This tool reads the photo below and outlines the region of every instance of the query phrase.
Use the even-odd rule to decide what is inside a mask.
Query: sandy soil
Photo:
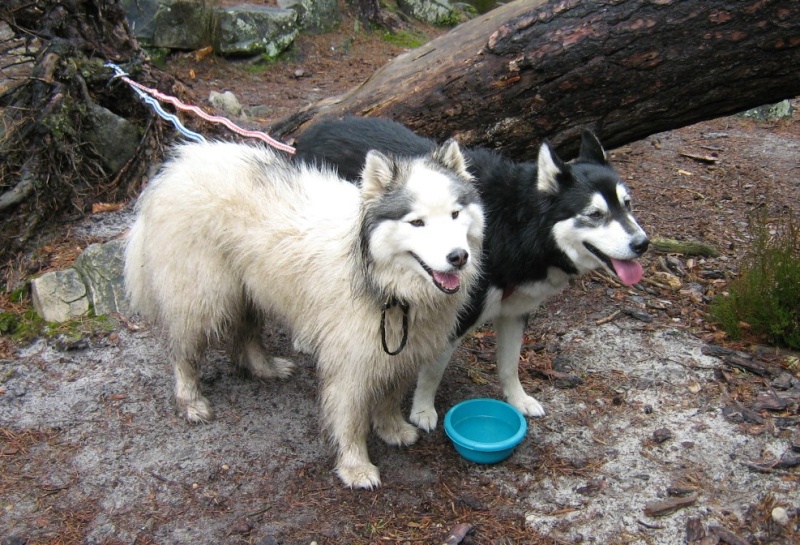
[[[747,214],[759,206],[775,214],[799,209],[800,119],[794,118],[766,124],[739,117],[720,119],[653,136],[612,152],[612,160],[633,191],[636,213],[650,236],[709,242],[723,252],[717,259],[648,253],[643,260],[649,280],[666,267],[677,273],[682,285],[674,292],[646,281],[628,289],[599,274],[578,281],[530,321],[520,365],[524,386],[544,404],[548,416],[529,420],[529,434],[511,458],[496,466],[474,466],[458,456],[439,427],[411,447],[398,449],[370,440],[371,458],[381,469],[384,486],[376,491],[347,491],[332,472],[333,458],[319,435],[313,360],[292,352],[287,332],[276,325],[265,333],[270,347],[299,361],[297,376],[283,382],[259,383],[236,377],[222,352],[211,353],[202,379],[219,419],[208,425],[193,427],[174,415],[170,373],[159,338],[145,322],[121,318],[108,329],[87,322],[79,336],[48,338],[20,348],[4,340],[0,372],[0,543],[250,544],[441,543],[458,523],[474,526],[462,543],[499,544],[557,544],[797,543],[800,537],[797,455],[800,389],[797,355],[759,346],[759,338],[733,344],[705,318],[709,297],[724,291],[748,249]],[[169,68],[184,81],[189,95],[202,104],[211,90],[234,92],[250,114],[249,125],[258,126],[314,101],[349,89],[402,49],[345,23],[339,33],[300,40],[288,58],[263,69],[248,63],[181,55],[170,59]],[[436,401],[440,413],[464,398],[501,396],[494,372],[494,337],[490,326],[473,334],[457,351]],[[130,207],[119,212],[94,216],[69,231],[70,247],[121,235],[131,222]],[[731,348],[766,370],[762,376],[735,367],[736,358],[707,355],[711,347]],[[789,521],[782,525],[771,518],[774,507],[785,509]],[[674,510],[654,503],[672,501]],[[711,156],[703,162],[686,155]]]

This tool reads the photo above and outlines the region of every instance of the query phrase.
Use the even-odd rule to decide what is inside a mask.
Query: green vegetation
[[[0,335],[5,336],[15,345],[26,345],[41,337],[48,339],[60,338],[63,343],[70,344],[76,342],[82,338],[106,335],[119,328],[116,321],[104,315],[96,316],[92,309],[86,316],[62,323],[46,322],[35,311],[30,300],[29,289],[27,282],[22,288],[16,290],[8,296],[9,309],[0,313]],[[4,306],[0,300],[0,308]]]
[[[402,31],[396,33],[384,32],[382,36],[383,41],[403,48],[414,49],[428,42],[428,37],[419,32]]]
[[[791,212],[785,216],[776,220],[769,219],[763,210],[750,217],[749,228],[753,241],[751,253],[743,262],[739,277],[729,284],[729,294],[717,296],[710,307],[710,314],[733,340],[741,338],[743,328],[749,327],[753,333],[764,336],[772,342],[785,345],[794,349],[800,349],[800,227]]]

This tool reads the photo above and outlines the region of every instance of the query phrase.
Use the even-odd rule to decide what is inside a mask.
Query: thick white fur
[[[137,202],[138,214],[127,241],[125,272],[127,288],[135,308],[164,326],[175,371],[175,393],[179,407],[189,421],[207,421],[214,416],[198,385],[199,363],[208,343],[216,338],[229,338],[232,360],[261,379],[289,376],[293,362],[268,356],[260,340],[264,313],[279,318],[316,355],[319,369],[322,424],[338,450],[336,472],[349,487],[371,488],[380,485],[379,471],[369,460],[366,440],[371,426],[388,444],[405,445],[415,442],[419,432],[401,416],[400,401],[423,363],[433,361],[446,349],[458,312],[478,271],[484,217],[479,203],[459,207],[450,188],[457,176],[471,183],[457,145],[450,143],[435,153],[455,174],[447,175],[427,167],[421,159],[410,160],[409,194],[413,195],[416,217],[382,222],[372,233],[368,247],[373,263],[365,268],[359,246],[361,221],[366,211],[391,189],[393,171],[387,158],[372,152],[368,158],[361,190],[331,173],[292,164],[266,148],[237,144],[213,143],[183,145],[150,184]],[[405,301],[410,305],[407,347],[395,357],[383,352],[379,333],[381,299],[389,294]],[[446,256],[455,248],[467,249],[470,257],[459,273],[462,287],[452,296],[441,292],[410,252],[414,252],[433,269],[447,271]],[[400,344],[402,313],[395,307],[386,312],[389,349]],[[425,227],[408,224],[422,218]]]

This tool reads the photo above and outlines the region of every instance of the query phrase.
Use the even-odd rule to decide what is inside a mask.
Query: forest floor
[[[800,114],[791,118],[767,123],[735,115],[648,137],[610,152],[611,160],[631,189],[637,218],[650,236],[709,243],[721,252],[716,258],[650,252],[644,256],[645,281],[629,289],[600,273],[581,278],[530,320],[519,368],[523,385],[546,406],[547,416],[529,420],[529,435],[508,460],[495,466],[476,466],[459,457],[439,427],[408,448],[393,448],[371,437],[369,453],[382,472],[383,488],[371,491],[345,489],[332,471],[334,458],[319,433],[314,361],[292,352],[288,334],[276,325],[265,333],[270,347],[299,361],[297,375],[283,382],[260,383],[236,377],[222,352],[212,352],[203,375],[204,388],[219,417],[209,425],[193,426],[175,416],[171,375],[159,337],[141,320],[117,317],[110,322],[88,321],[70,335],[56,335],[21,346],[4,337],[0,343],[0,544],[298,544],[442,543],[457,524],[473,526],[462,544],[676,544],[680,543],[791,544],[800,542],[800,471],[797,467],[800,390],[798,354],[767,345],[755,336],[733,343],[706,316],[710,299],[725,291],[752,247],[748,219],[759,208],[770,217],[800,213]],[[172,56],[167,64],[197,104],[205,104],[211,91],[232,91],[249,114],[248,125],[262,127],[312,102],[346,91],[404,49],[375,32],[358,31],[347,20],[337,33],[300,38],[286,58],[267,66],[188,54]],[[464,341],[448,369],[436,401],[440,416],[453,404],[470,397],[501,397],[494,369],[494,333],[489,324]],[[40,270],[65,266],[64,255],[93,241],[121,236],[132,220],[130,205],[115,213],[94,215],[39,250]],[[670,290],[659,279],[661,273],[671,272],[681,283]],[[442,32],[425,28],[414,31],[423,40]],[[784,510],[789,521],[775,522],[774,509]]]

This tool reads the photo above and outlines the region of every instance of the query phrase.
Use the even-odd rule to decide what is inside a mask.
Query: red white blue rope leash
[[[158,100],[169,103],[183,111],[190,111],[205,120],[223,125],[233,132],[245,137],[260,139],[271,146],[291,154],[295,152],[294,148],[276,140],[263,132],[244,129],[236,125],[225,117],[209,115],[196,106],[188,105],[176,98],[162,93],[157,90],[142,85],[130,79],[122,69],[114,63],[109,62],[105,64],[114,70],[116,78],[120,79],[129,85],[145,103],[149,104],[162,118],[171,122],[179,132],[188,138],[197,142],[207,142],[203,136],[186,128],[176,116],[163,110]]]

